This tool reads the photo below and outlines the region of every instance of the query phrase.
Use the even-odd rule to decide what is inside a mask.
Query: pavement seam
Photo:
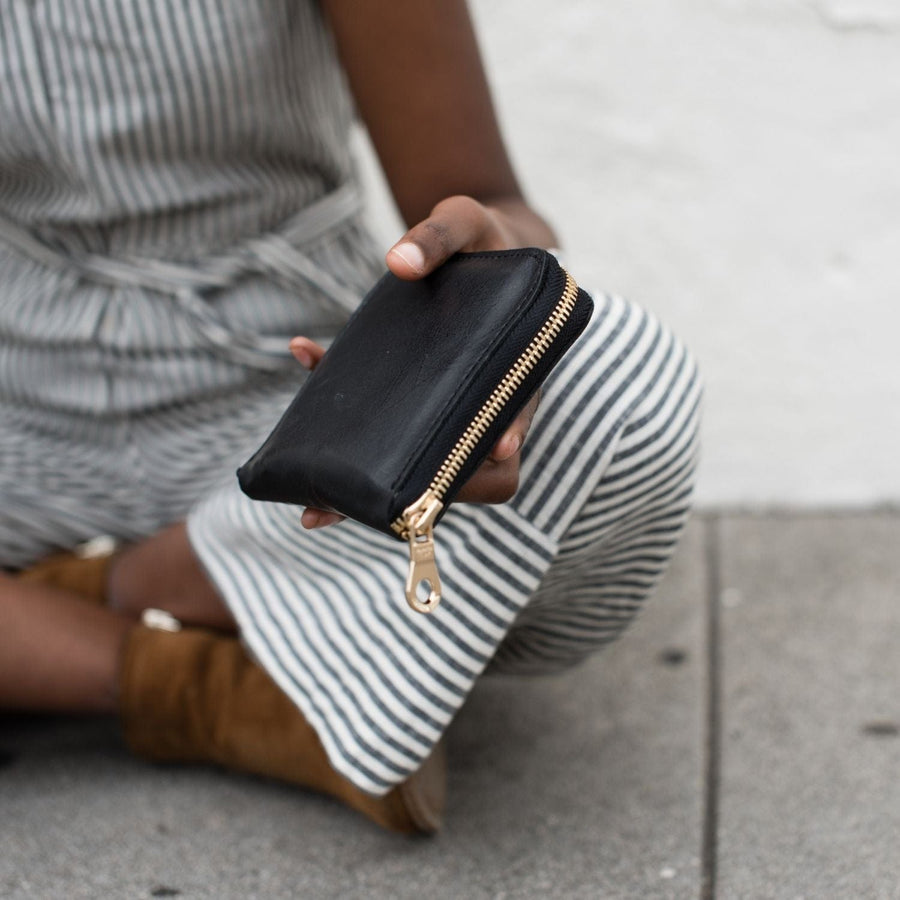
[[[704,537],[706,596],[706,692],[704,784],[702,833],[700,900],[715,900],[717,879],[719,798],[721,770],[721,638],[720,599],[722,587],[721,569],[722,521],[720,514],[713,513],[704,517]]]

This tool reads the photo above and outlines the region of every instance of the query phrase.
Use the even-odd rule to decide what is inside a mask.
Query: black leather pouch
[[[270,436],[238,473],[241,489],[254,499],[292,503],[335,511],[409,543],[411,566],[405,592],[411,607],[428,612],[440,601],[440,585],[434,557],[432,530],[456,494],[589,321],[594,305],[549,252],[532,249],[457,254],[426,279],[406,283],[387,272],[372,288],[289,406]]]

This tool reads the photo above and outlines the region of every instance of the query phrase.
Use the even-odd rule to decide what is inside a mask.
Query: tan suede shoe
[[[297,708],[258,665],[252,662],[237,640],[194,628],[171,632],[141,625],[130,633],[123,656],[120,683],[121,713],[126,741],[135,753],[156,761],[213,763],[244,772],[270,777],[333,796],[386,829],[409,834],[432,834],[441,828],[445,797],[445,759],[440,746],[416,774],[381,798],[363,792],[331,767],[320,740]]]
[[[105,603],[107,578],[110,566],[115,556],[116,544],[111,538],[98,538],[71,551],[55,554],[44,559],[29,568],[16,573],[15,577],[22,582],[50,586],[71,592],[99,604]]]

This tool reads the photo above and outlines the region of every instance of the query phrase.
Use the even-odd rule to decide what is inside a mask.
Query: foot
[[[15,575],[18,580],[24,583],[38,584],[67,591],[98,604],[105,604],[108,573],[116,550],[116,542],[111,538],[104,536],[81,545],[74,550],[51,555]]]
[[[441,828],[446,779],[443,749],[439,746],[417,773],[382,797],[372,797],[334,770],[317,735],[291,700],[246,653],[237,639],[194,628],[166,631],[140,625],[132,630],[124,651],[120,682],[121,713],[126,741],[137,754],[157,761],[206,762],[287,782],[330,795],[387,829],[408,834],[431,834]]]

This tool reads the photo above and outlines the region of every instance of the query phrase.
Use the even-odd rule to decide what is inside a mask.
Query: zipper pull
[[[421,613],[433,612],[441,600],[441,585],[434,553],[433,525],[444,504],[429,489],[419,499],[404,510],[403,516],[408,534],[410,562],[406,584],[406,597],[409,604],[413,609]],[[429,593],[426,599],[420,599],[417,590],[423,582],[427,585]]]

